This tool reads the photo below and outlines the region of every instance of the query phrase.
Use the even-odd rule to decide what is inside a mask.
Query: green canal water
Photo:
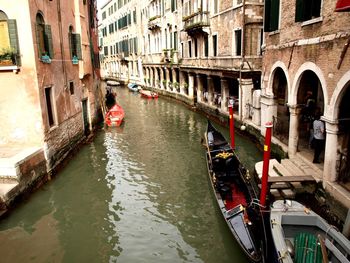
[[[204,149],[200,142],[206,127],[205,117],[175,102],[160,98],[156,100],[146,100],[122,87],[117,92],[117,99],[124,109],[126,115],[124,124],[118,128],[101,129],[92,142],[84,146],[79,152],[56,177],[33,194],[7,217],[0,221],[0,262],[186,262],[246,262],[223,220],[210,188],[206,167]],[[250,140],[235,136],[238,154],[248,168],[252,169],[255,162],[262,160],[262,155]],[[228,138],[228,130],[216,125]]]

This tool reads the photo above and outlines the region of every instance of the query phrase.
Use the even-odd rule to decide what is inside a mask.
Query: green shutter
[[[270,27],[271,10],[271,0],[265,0],[264,13],[264,32],[271,32]]]
[[[80,34],[73,34],[74,40],[76,46],[75,49],[76,47],[77,56],[79,60],[82,60],[82,54],[81,43],[81,39]]]
[[[16,20],[14,19],[11,19],[7,20],[8,27],[9,37],[11,48],[15,50],[16,56],[16,65],[19,66],[21,65],[20,56],[19,43],[18,38],[18,34]]]
[[[272,0],[271,3],[271,12],[270,27],[271,31],[273,31],[278,30],[279,26],[279,13],[280,1],[278,0]]]
[[[45,48],[48,53],[49,57],[52,59],[54,55],[53,46],[52,35],[51,30],[51,26],[49,25],[45,25]]]
[[[303,17],[304,16],[303,11],[304,10],[303,5],[303,1],[305,0],[296,0],[296,5],[295,18],[295,22],[300,22],[304,20]]]

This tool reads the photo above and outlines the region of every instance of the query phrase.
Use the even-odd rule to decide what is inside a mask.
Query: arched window
[[[43,17],[39,12],[36,16],[36,29],[37,41],[39,56],[41,59],[43,56],[47,56],[52,59],[54,54],[53,53],[53,43],[52,39],[51,26],[45,24]]]
[[[81,43],[81,39],[80,34],[74,33],[74,29],[73,26],[71,26],[69,27],[68,40],[69,38],[70,52],[71,58],[73,62],[77,62],[78,58],[80,61],[82,58]]]
[[[0,60],[10,60],[12,65],[19,65],[19,46],[17,29],[16,20],[12,19],[8,19],[6,13],[0,10]]]

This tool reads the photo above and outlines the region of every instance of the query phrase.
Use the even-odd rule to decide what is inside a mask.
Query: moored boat
[[[120,85],[120,83],[116,81],[112,80],[107,80],[106,84],[107,82],[107,85],[112,86],[116,86]]]
[[[105,118],[105,124],[110,127],[113,126],[120,126],[124,118],[125,113],[124,112],[123,108],[120,105],[116,104],[106,113]]]
[[[276,262],[283,263],[294,263],[305,262],[322,263],[326,262],[339,263],[350,263],[350,241],[334,227],[330,225],[320,216],[296,201],[286,200],[278,200],[273,203],[271,209],[270,217],[271,233],[275,248],[276,254]]]
[[[138,92],[141,88],[137,85],[139,84],[134,83],[130,83],[126,86],[128,86],[129,90],[136,92]]]
[[[144,90],[142,89],[138,92],[140,92],[142,97],[149,98],[158,98],[158,94],[155,92],[148,90]]]
[[[265,240],[264,222],[259,208],[256,204],[256,194],[250,183],[249,174],[240,162],[236,154],[222,134],[208,121],[207,130],[205,134],[206,152],[207,167],[211,185],[218,204],[222,214],[232,234],[243,251],[251,262],[261,262],[264,258],[263,246],[261,240]]]

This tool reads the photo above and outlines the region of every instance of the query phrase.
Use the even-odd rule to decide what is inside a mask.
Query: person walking
[[[320,162],[319,158],[321,153],[324,149],[325,143],[325,127],[323,121],[320,120],[321,115],[320,113],[316,113],[315,115],[315,119],[313,123],[313,136],[314,154],[313,163],[320,163]]]

